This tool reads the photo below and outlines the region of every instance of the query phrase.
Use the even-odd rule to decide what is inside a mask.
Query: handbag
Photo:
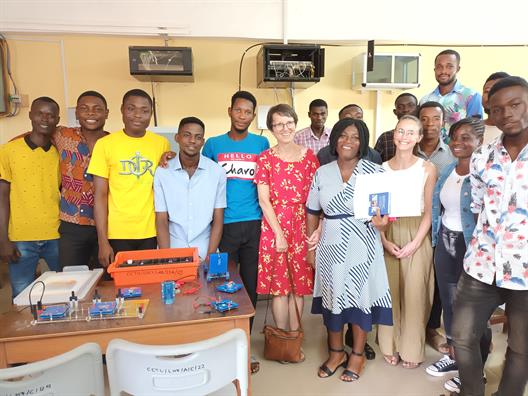
[[[265,340],[264,349],[264,355],[265,359],[283,362],[297,363],[303,361],[303,355],[301,349],[304,336],[304,332],[302,328],[301,318],[295,297],[294,300],[295,310],[299,325],[299,329],[295,330],[286,330],[266,324],[267,316],[269,305],[269,298],[267,304],[263,331]],[[288,260],[287,259],[287,253],[285,253],[289,281],[291,290],[294,294],[294,286]],[[271,290],[271,282],[270,284],[270,292]]]

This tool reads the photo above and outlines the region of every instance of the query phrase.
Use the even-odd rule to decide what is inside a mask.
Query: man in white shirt
[[[470,173],[472,201],[471,211],[479,217],[465,256],[463,273],[458,283],[453,311],[454,315],[452,329],[455,351],[461,383],[461,394],[467,396],[484,395],[483,368],[482,358],[479,349],[479,341],[495,308],[505,302],[508,319],[508,335],[506,359],[502,376],[496,396],[523,396],[528,379],[528,196],[528,82],[521,77],[507,77],[496,83],[490,91],[488,97],[489,109],[492,120],[503,133],[503,137],[477,149],[471,158]]]

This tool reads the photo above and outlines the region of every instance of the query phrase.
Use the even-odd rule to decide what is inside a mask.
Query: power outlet
[[[18,104],[21,108],[24,108],[29,106],[29,99],[27,94],[14,94],[9,96],[9,101],[14,104]]]

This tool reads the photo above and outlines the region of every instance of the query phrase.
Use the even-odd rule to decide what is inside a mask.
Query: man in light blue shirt
[[[460,54],[454,50],[448,49],[440,52],[436,57],[434,68],[435,75],[438,85],[436,89],[423,97],[420,101],[420,105],[430,101],[434,101],[439,103],[445,108],[445,124],[442,133],[443,140],[447,143],[447,134],[452,124],[464,118],[476,116],[483,117],[483,112],[480,93],[470,88],[463,86],[457,79],[457,74],[460,70]]]
[[[181,120],[175,139],[179,145],[180,151],[168,164],[167,168],[157,167],[154,179],[154,191],[157,237],[159,248],[197,247],[202,260],[207,259],[209,254],[216,252],[221,238],[226,204],[226,172],[216,163],[208,158],[201,155],[200,151],[204,143],[204,123],[196,117],[188,117]]]

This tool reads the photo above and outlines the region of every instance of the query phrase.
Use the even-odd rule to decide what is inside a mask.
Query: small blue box
[[[230,310],[237,309],[239,305],[235,302],[231,300],[226,299],[218,302],[211,302],[211,306],[218,311],[222,313]]]
[[[89,315],[92,316],[97,316],[101,315],[106,316],[112,315],[115,313],[116,309],[116,302],[112,301],[108,301],[110,302],[98,302],[92,305],[89,309]]]
[[[122,294],[125,299],[140,297],[142,296],[142,291],[141,287],[130,287],[128,288],[123,288],[122,290]]]
[[[175,282],[171,280],[169,280],[161,283],[161,292],[162,300],[164,304],[173,304],[175,299],[176,290]]]
[[[55,305],[46,307],[39,315],[39,319],[44,320],[50,320],[64,318],[66,315],[69,309],[68,305],[64,304],[60,304],[62,305]]]
[[[207,281],[211,281],[212,279],[223,278],[229,281],[229,273],[227,269],[228,267],[228,253],[214,253],[209,255],[209,269],[207,275]]]
[[[242,284],[239,284],[232,281],[231,281],[218,285],[216,288],[218,291],[232,294],[236,292],[242,288]]]

